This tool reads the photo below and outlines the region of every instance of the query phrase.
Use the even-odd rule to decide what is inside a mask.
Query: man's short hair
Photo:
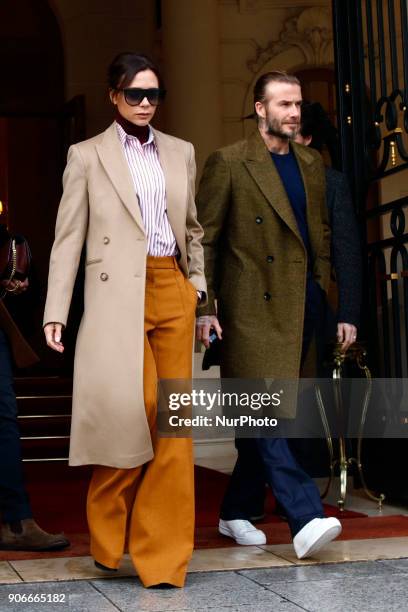
[[[300,81],[296,76],[288,74],[287,72],[279,70],[276,70],[265,73],[259,77],[254,86],[253,92],[254,100],[254,104],[259,101],[260,102],[264,102],[265,98],[265,94],[267,85],[272,82],[278,82],[291,84],[300,86]]]

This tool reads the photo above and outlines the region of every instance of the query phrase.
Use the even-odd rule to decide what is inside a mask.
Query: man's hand
[[[27,290],[29,284],[28,277],[23,281],[18,280],[14,280],[8,281],[9,280],[4,280],[0,282],[1,285],[8,293],[16,295],[20,294]]]
[[[207,349],[210,345],[209,337],[210,333],[210,329],[213,327],[218,337],[221,341],[222,337],[222,329],[220,325],[216,316],[212,315],[205,315],[197,318],[196,325],[196,339],[202,342]]]
[[[357,329],[354,325],[346,323],[338,323],[337,330],[337,336],[338,342],[342,342],[342,351],[346,352],[349,347],[356,341],[357,337]]]
[[[63,326],[61,323],[48,323],[44,328],[45,337],[48,346],[54,350],[61,353],[64,351],[64,347],[61,341],[61,338]]]

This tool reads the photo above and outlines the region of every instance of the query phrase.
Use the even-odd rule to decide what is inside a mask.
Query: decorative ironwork
[[[366,38],[363,42],[367,50],[368,70],[369,77],[366,84],[370,95],[372,129],[368,131],[368,144],[377,154],[375,178],[380,178],[391,174],[400,169],[408,167],[408,151],[403,139],[408,133],[408,111],[407,88],[408,83],[407,18],[407,5],[405,0],[365,0],[363,9],[365,13]],[[400,38],[403,42],[401,54],[398,49],[397,42]],[[378,81],[380,86],[380,97],[377,98]],[[386,20],[388,24],[388,37],[385,32]],[[402,61],[402,70],[400,75],[400,57]],[[399,4],[399,12],[395,11]]]
[[[408,169],[408,9],[406,0],[333,0],[333,8],[336,58],[338,71],[338,102],[343,168],[350,177],[356,209],[359,215],[367,255],[366,296],[364,321],[373,371],[387,377],[408,376],[408,267],[406,211],[408,206],[408,197],[403,197],[384,204],[375,200],[384,197],[383,179]],[[374,230],[367,233],[367,225]],[[377,236],[368,240],[367,235]],[[378,363],[372,362],[375,355]]]
[[[335,459],[332,435],[327,418],[322,394],[318,385],[315,386],[316,398],[326,437],[330,460],[330,474],[328,482],[321,498],[325,497],[329,491],[334,477],[334,469],[338,464],[340,472],[340,497],[337,502],[340,510],[344,510],[347,491],[347,481],[348,469],[354,463],[357,467],[363,489],[368,498],[377,502],[380,509],[385,498],[384,493],[376,497],[367,487],[364,476],[362,462],[362,445],[366,420],[372,389],[372,379],[370,370],[365,362],[367,354],[364,345],[356,342],[350,346],[346,353],[342,349],[342,343],[336,343],[333,348],[331,363],[338,431],[338,458]],[[346,416],[342,391],[342,375],[344,363],[348,360],[355,362],[360,370],[364,373],[367,382],[361,411],[357,441],[357,454],[356,458],[347,456],[345,432]]]
[[[382,336],[382,341],[377,347],[378,352],[382,346],[384,357],[381,369],[386,376],[405,377],[408,360],[408,343],[407,339],[408,323],[408,254],[406,246],[408,242],[408,233],[405,233],[405,210],[408,206],[408,197],[406,197],[368,211],[366,216],[368,220],[381,218],[390,213],[389,218],[389,229],[392,236],[368,245],[369,261],[370,296],[369,306],[372,313],[372,329],[377,337]]]

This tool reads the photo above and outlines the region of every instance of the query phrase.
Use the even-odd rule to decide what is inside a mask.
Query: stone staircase
[[[54,461],[66,461],[68,456],[72,395],[72,379],[56,377],[16,378],[15,385],[18,407],[18,416],[21,433],[23,461],[27,462]]]

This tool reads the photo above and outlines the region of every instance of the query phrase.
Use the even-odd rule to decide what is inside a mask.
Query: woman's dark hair
[[[108,84],[110,89],[125,88],[129,86],[137,73],[146,70],[151,70],[156,76],[158,80],[160,89],[164,89],[164,83],[159,69],[155,62],[149,57],[141,53],[127,51],[119,54],[112,61],[108,69]]]
[[[312,138],[310,146],[321,153],[325,145],[329,152],[333,166],[338,168],[340,155],[338,133],[336,128],[332,123],[328,115],[319,102],[315,102],[303,101],[301,109],[301,124],[300,133],[305,138],[311,136]]]

